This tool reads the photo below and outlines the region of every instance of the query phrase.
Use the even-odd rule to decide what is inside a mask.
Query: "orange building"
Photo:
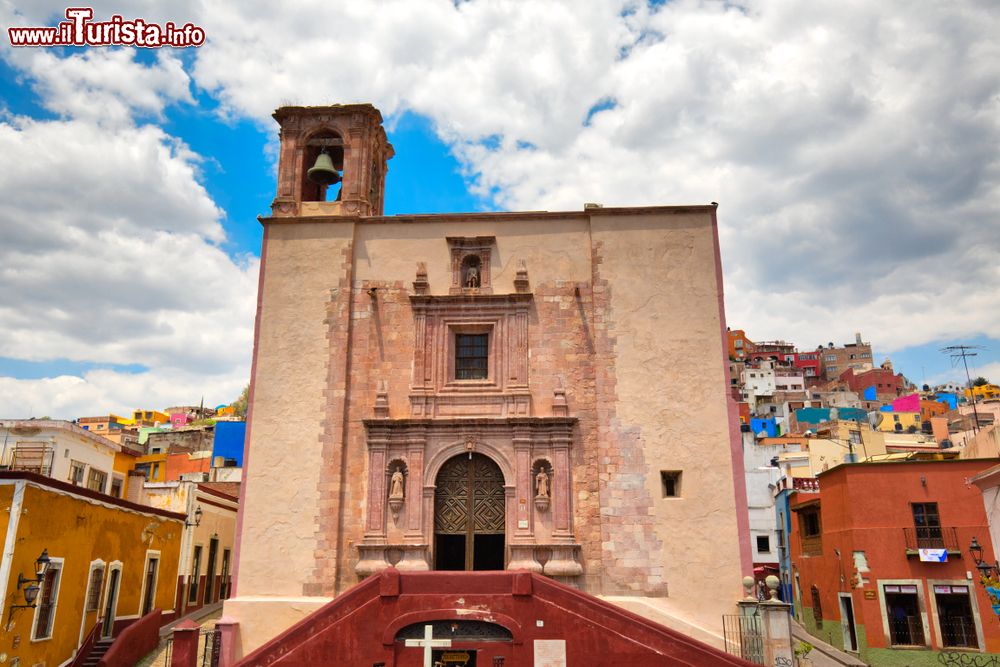
[[[949,411],[949,407],[947,403],[934,400],[920,399],[920,417],[921,421],[929,421],[932,417],[942,415]]]
[[[728,347],[728,354],[730,359],[740,361],[746,359],[748,354],[752,353],[756,348],[755,344],[747,337],[744,330],[738,330],[727,329]]]
[[[991,560],[993,549],[980,490],[965,480],[997,464],[999,459],[955,459],[939,461],[893,461],[841,465],[818,475],[818,492],[796,492],[791,499],[792,518],[790,543],[796,613],[810,633],[838,647],[858,653],[868,664],[938,665],[941,652],[1000,652],[1000,626],[983,585],[970,574],[977,570],[967,550],[975,536]]]

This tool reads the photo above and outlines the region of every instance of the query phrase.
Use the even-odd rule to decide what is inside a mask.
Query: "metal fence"
[[[940,624],[941,632],[942,645],[951,648],[970,648],[975,649],[979,648],[975,625],[970,617],[955,617],[948,620],[941,620]]]
[[[217,628],[202,628],[199,633],[199,643],[197,667],[218,667],[221,653],[221,630]],[[163,664],[168,667],[171,665],[174,641],[172,636],[167,639],[163,657]]]
[[[723,615],[725,646],[727,652],[759,665],[764,665],[764,640],[760,617],[756,615]]]

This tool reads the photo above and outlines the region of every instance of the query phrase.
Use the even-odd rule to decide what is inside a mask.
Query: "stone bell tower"
[[[369,103],[325,106],[287,106],[279,108],[273,115],[280,126],[280,148],[277,195],[272,203],[272,216],[277,217],[342,216],[377,216],[383,214],[384,190],[387,161],[395,155],[392,146],[388,143],[380,112]],[[323,153],[330,158],[317,162]]]

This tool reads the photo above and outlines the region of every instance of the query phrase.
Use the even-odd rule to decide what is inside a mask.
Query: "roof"
[[[8,420],[0,420],[0,428],[8,428],[11,433],[23,435],[35,435],[39,432],[46,429],[60,430],[108,448],[116,452],[122,450],[120,445],[102,436],[85,429],[74,423],[64,420],[38,419],[10,419]]]
[[[118,498],[82,487],[31,472],[22,472],[0,471],[0,480],[24,480],[36,486],[67,494],[98,501],[127,510],[160,516],[170,519],[182,521],[186,520],[186,515],[141,504]]]

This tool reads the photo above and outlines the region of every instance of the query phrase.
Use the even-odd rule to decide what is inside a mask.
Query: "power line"
[[[974,432],[978,434],[979,425],[978,413],[976,407],[976,398],[968,366],[968,357],[973,357],[978,356],[978,352],[972,350],[985,350],[986,348],[982,346],[954,345],[941,348],[941,352],[947,354],[951,357],[953,368],[961,358],[967,377],[967,385],[969,389],[973,409],[974,419]]]

